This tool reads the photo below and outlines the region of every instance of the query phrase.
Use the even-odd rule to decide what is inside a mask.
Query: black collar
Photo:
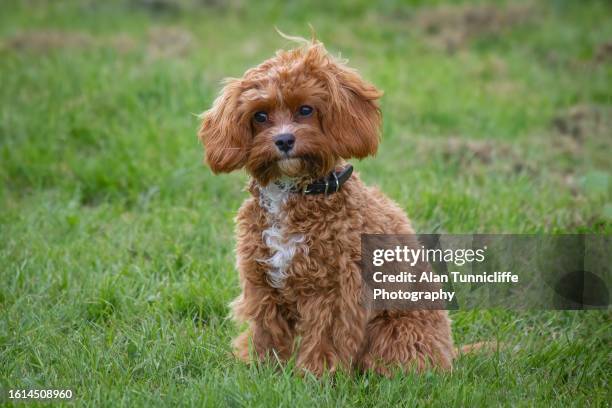
[[[301,192],[302,194],[309,195],[323,194],[328,195],[339,191],[342,186],[350,177],[353,170],[353,165],[348,164],[340,170],[335,170],[333,171],[325,177],[315,181],[312,183],[307,185],[302,189],[296,189],[295,192]]]

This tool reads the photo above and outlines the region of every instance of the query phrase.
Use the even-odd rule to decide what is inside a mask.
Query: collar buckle
[[[303,187],[301,191],[302,195],[315,194],[323,194],[327,196],[338,192],[343,184],[350,178],[353,168],[349,163],[346,167],[338,171],[333,171],[325,177]]]

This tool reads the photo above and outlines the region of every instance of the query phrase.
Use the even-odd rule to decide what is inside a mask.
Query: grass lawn
[[[15,1],[0,2],[0,387],[7,389],[72,389],[79,405],[112,406],[196,405],[371,406],[611,405],[612,319],[610,312],[462,311],[452,313],[455,341],[460,344],[497,339],[506,345],[497,352],[461,356],[452,374],[399,374],[390,380],[369,374],[322,379],[302,378],[272,363],[246,366],[231,358],[229,342],[238,330],[228,318],[228,302],[239,293],[233,255],[233,218],[245,195],[245,173],[215,176],[203,166],[196,114],[209,107],[224,76],[235,76],[289,44],[272,29],[308,36],[310,22],[329,49],[347,59],[383,91],[384,135],[378,157],[353,163],[366,182],[378,185],[407,211],[419,232],[559,233],[576,232],[611,233],[612,225],[612,4],[602,1],[456,3],[387,1],[372,9],[366,1],[317,1],[308,6],[292,2],[200,1]]]

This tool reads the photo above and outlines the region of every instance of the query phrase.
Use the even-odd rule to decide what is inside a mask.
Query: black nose
[[[277,135],[274,139],[274,143],[281,152],[288,153],[293,148],[295,141],[295,136],[291,133],[285,133]]]

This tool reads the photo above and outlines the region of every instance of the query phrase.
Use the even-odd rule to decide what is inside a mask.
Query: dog
[[[421,371],[429,368],[450,370],[455,356],[449,317],[445,310],[371,310],[363,300],[364,284],[360,271],[360,234],[414,234],[410,221],[401,208],[375,188],[364,185],[347,161],[375,155],[380,141],[382,117],[379,103],[382,93],[342,60],[329,54],[321,42],[313,38],[290,50],[281,50],[273,57],[246,71],[242,78],[228,79],[212,107],[202,114],[202,123],[198,133],[205,150],[205,161],[215,174],[245,169],[250,177],[248,188],[250,195],[238,210],[236,254],[241,293],[231,304],[232,316],[249,327],[233,341],[234,355],[245,361],[272,357],[284,362],[294,358],[296,366],[317,376],[338,370],[371,370],[388,376],[397,368]]]

